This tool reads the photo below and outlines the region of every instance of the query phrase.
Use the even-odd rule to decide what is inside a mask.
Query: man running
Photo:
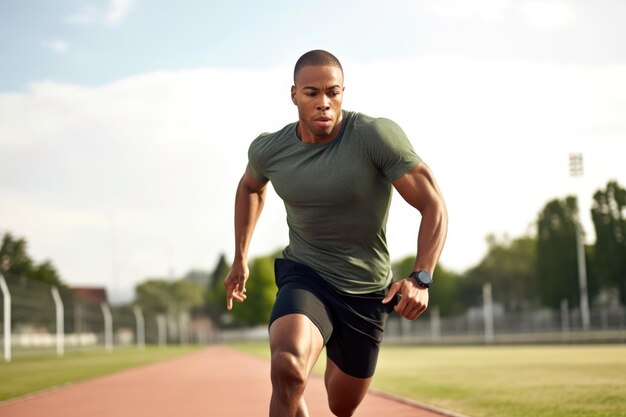
[[[337,416],[351,416],[364,397],[373,376],[387,316],[392,310],[412,321],[427,308],[433,272],[443,247],[447,230],[447,213],[442,196],[431,171],[418,157],[401,128],[390,120],[342,110],[344,88],[343,69],[336,57],[326,51],[316,50],[306,53],[296,62],[291,97],[298,110],[298,121],[274,133],[260,135],[249,147],[247,168],[237,188],[235,208],[235,260],[225,281],[228,310],[232,309],[233,301],[244,302],[248,276],[247,253],[254,229],[262,210],[269,180],[285,204],[290,243],[275,262],[276,283],[279,289],[271,315],[269,329],[272,393],[269,413],[271,417],[309,416],[303,394],[311,371],[325,345],[327,356],[325,381],[330,409]],[[393,283],[385,230],[393,188],[421,214],[414,269],[408,276]]]

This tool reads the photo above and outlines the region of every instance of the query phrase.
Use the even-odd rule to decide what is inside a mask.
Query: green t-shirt
[[[393,121],[382,118],[373,118],[359,113],[344,111],[341,131],[337,138],[327,144],[309,144],[301,142],[296,133],[297,123],[293,123],[274,133],[261,135],[250,144],[248,170],[255,179],[261,182],[271,181],[275,190],[284,202],[289,230],[289,244],[282,254],[286,258],[310,266],[339,290],[348,293],[359,294],[382,290],[392,279],[390,260],[386,242],[386,224],[392,193],[391,181],[400,177],[416,166],[420,160],[402,129]]]

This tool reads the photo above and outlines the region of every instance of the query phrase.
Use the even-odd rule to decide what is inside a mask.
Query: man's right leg
[[[318,328],[307,316],[300,314],[289,314],[276,319],[271,325],[269,331],[271,354],[271,369],[272,395],[270,405],[270,417],[308,417],[308,412],[303,394],[311,371],[324,345],[324,340]]]

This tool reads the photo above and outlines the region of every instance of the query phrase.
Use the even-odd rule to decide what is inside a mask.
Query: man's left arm
[[[421,219],[417,241],[418,247],[414,270],[427,270],[432,276],[445,242],[448,221],[447,210],[440,190],[429,167],[425,163],[421,162],[414,168],[391,183],[406,201],[421,213]],[[394,310],[405,318],[413,320],[426,310],[429,299],[428,288],[421,288],[413,278],[405,278],[393,283],[383,303],[389,302],[396,293],[402,295]]]

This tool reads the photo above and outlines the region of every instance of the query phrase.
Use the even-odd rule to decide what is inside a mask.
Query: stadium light
[[[575,219],[576,225],[576,235],[578,270],[580,301],[582,324],[584,330],[590,329],[590,317],[588,295],[585,251],[584,246],[584,234],[580,219],[580,205],[579,203],[578,212]],[[569,160],[570,176],[574,178],[582,177],[583,173],[583,157],[582,153],[570,153]],[[577,195],[577,199],[580,203],[580,200]]]

